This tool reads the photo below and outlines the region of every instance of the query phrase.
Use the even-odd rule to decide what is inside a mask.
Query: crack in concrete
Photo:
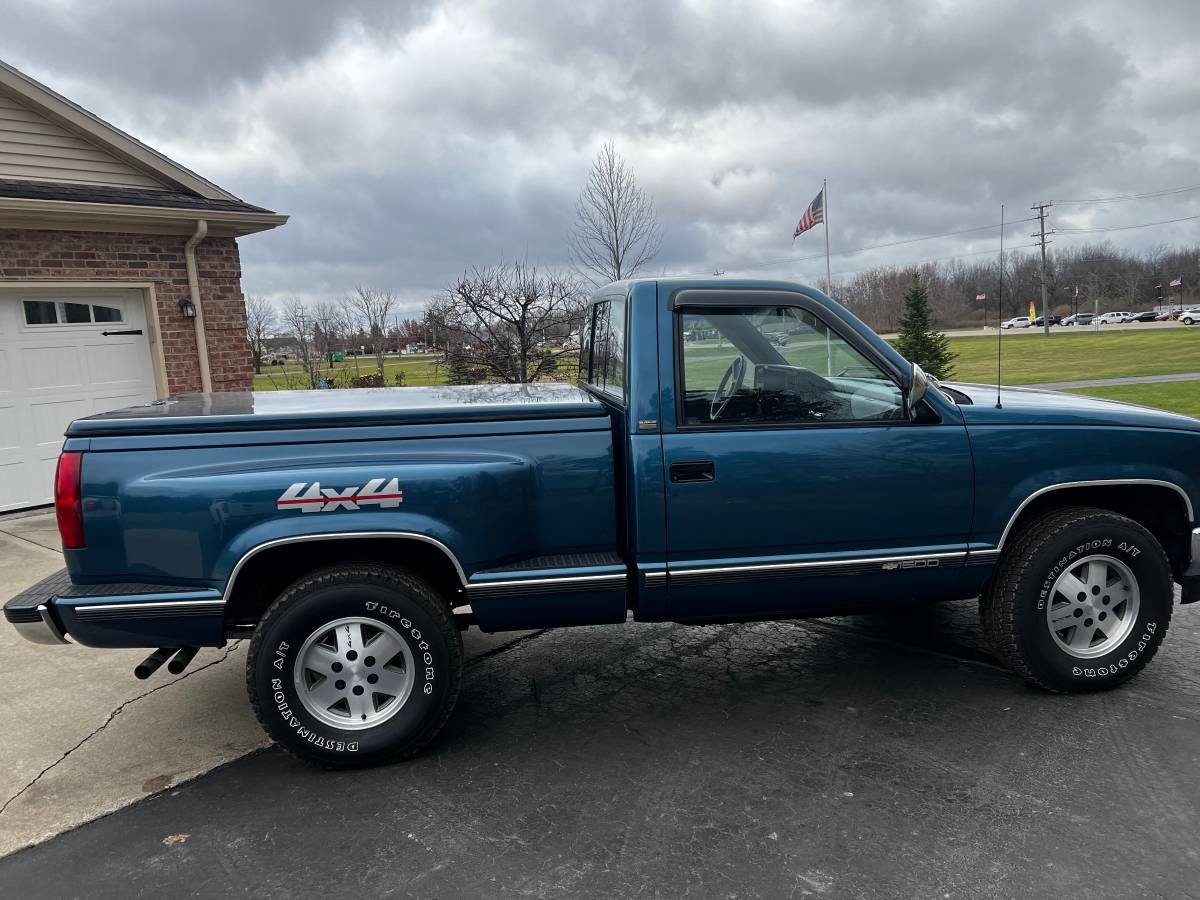
[[[66,760],[71,755],[104,730],[130,705],[161,690],[176,684],[193,675],[224,662],[237,647],[240,641],[234,641],[220,657],[185,673],[179,677],[155,687],[121,703],[111,712],[103,723],[62,754],[59,758],[44,768],[30,781],[0,806],[1,817],[11,805],[38,782],[50,771]]]
[[[31,546],[61,558],[62,554],[61,550],[57,548],[48,546],[19,535],[0,529],[0,536],[11,539],[23,545]]]

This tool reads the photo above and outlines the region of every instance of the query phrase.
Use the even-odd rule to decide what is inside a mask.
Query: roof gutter
[[[112,223],[113,230],[130,230],[130,223],[153,228],[155,233],[190,233],[198,215],[203,215],[210,226],[210,233],[242,236],[275,228],[287,222],[289,216],[275,213],[214,210],[180,207],[149,207],[122,204],[0,197],[0,220],[4,227],[27,227],[27,223],[34,222],[43,227],[56,222],[77,229],[82,218],[94,230],[99,224]]]
[[[194,322],[196,343],[199,362],[202,392],[207,394],[212,392],[211,374],[204,322],[203,305],[200,294],[198,271],[195,254],[195,247],[206,237],[208,230],[207,220],[201,219],[196,221],[196,230],[185,244],[184,253],[190,294],[195,310]]]

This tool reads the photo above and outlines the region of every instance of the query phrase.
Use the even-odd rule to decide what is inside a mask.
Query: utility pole
[[[1041,261],[1040,276],[1043,326],[1044,332],[1048,337],[1050,333],[1050,326],[1048,310],[1048,295],[1046,281],[1046,247],[1047,243],[1046,218],[1046,210],[1054,204],[1051,203],[1040,203],[1030,208],[1037,212],[1039,221],[1039,233],[1030,236],[1040,238]],[[1054,234],[1053,230],[1049,234]]]
[[[1055,232],[1046,232],[1046,224],[1047,210],[1053,203],[1040,203],[1030,208],[1038,213],[1039,227],[1039,233],[1031,236],[1039,238],[1041,257],[1040,273],[1041,305],[1044,335],[1050,336],[1050,326],[1048,308],[1048,292],[1046,280],[1046,255],[1047,235]]]

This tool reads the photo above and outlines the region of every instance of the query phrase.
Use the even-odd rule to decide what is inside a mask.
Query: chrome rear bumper
[[[6,617],[10,623],[25,640],[39,644],[65,644],[69,642],[54,621],[46,604],[40,604],[32,610],[37,613],[37,619],[30,615],[14,617],[6,612]]]

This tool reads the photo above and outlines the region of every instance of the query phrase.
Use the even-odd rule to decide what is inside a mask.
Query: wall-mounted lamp
[[[189,296],[184,296],[180,300],[178,305],[181,313],[185,318],[192,319],[196,318],[196,308]]]

